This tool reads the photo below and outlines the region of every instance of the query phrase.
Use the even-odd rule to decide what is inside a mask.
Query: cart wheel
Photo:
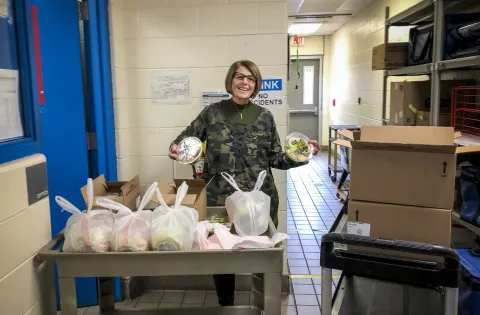
[[[339,198],[340,198],[340,196],[337,192],[336,197]]]
[[[331,180],[335,183],[337,181],[337,177],[335,174],[331,176]]]
[[[331,171],[329,167],[328,170],[328,176],[331,177]]]

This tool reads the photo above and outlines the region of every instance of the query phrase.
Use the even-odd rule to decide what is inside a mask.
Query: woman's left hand
[[[311,140],[308,142],[313,148],[313,155],[317,155],[319,151],[319,145],[317,141],[315,140]]]

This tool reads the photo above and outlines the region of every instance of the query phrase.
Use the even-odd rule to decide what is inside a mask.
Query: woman
[[[169,150],[169,157],[173,159],[177,158],[177,144],[186,137],[193,136],[207,142],[205,161],[203,176],[208,185],[207,190],[208,206],[217,206],[225,204],[225,199],[235,191],[219,173],[226,172],[235,176],[235,180],[240,188],[245,191],[251,191],[254,187],[260,171],[267,170],[267,176],[262,187],[262,191],[271,197],[271,204],[270,215],[275,225],[278,226],[278,211],[279,199],[271,168],[275,168],[284,170],[304,165],[308,163],[298,163],[288,159],[282,150],[282,146],[273,117],[270,111],[250,102],[260,91],[262,79],[259,69],[252,61],[243,60],[232,63],[225,80],[225,87],[228,93],[232,95],[230,99],[213,104],[204,109],[194,121],[173,142]],[[235,275],[215,275],[214,278],[220,305],[225,306],[233,305],[234,300],[235,280]],[[310,141],[314,148],[314,154],[318,153],[318,145],[317,141]]]

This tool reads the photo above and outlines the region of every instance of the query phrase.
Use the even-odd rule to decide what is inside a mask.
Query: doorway
[[[321,139],[321,129],[319,117],[321,117],[321,111],[322,71],[322,58],[319,56],[314,58],[308,57],[301,58],[298,60],[292,59],[290,65],[290,79],[288,82],[288,102],[290,109],[289,132],[300,132],[312,139]]]

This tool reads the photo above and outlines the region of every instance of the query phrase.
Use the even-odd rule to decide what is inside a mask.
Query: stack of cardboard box
[[[350,195],[350,201],[348,209],[348,233],[387,239],[414,241],[449,247],[451,243],[451,210],[453,206],[456,170],[456,155],[458,150],[454,143],[454,130],[450,127],[363,126],[358,134],[342,129],[341,134],[349,140],[336,140],[337,144],[352,148]]]

